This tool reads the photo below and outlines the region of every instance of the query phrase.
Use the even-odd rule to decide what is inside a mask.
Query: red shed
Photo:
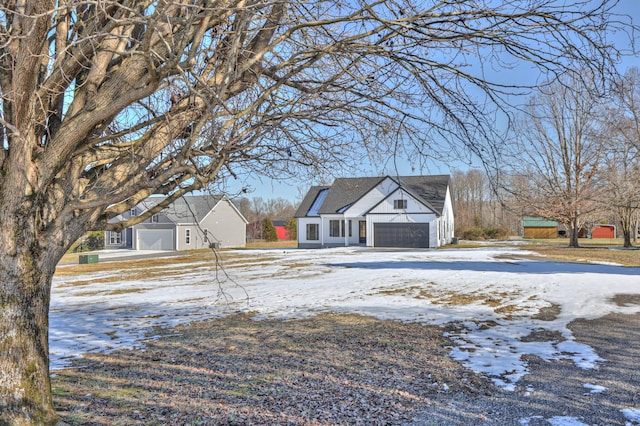
[[[616,236],[615,225],[605,225],[601,224],[595,226],[592,232],[592,238],[615,238]]]
[[[288,240],[290,239],[288,230],[286,229],[285,225],[286,221],[278,220],[274,220],[273,224],[276,229],[278,240]]]

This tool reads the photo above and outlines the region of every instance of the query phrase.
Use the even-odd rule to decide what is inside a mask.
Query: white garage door
[[[139,229],[137,232],[138,243],[137,248],[139,250],[174,250],[173,231],[169,229]]]

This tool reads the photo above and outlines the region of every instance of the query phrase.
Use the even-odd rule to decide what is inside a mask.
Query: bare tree
[[[630,69],[620,78],[614,82],[612,92],[613,106],[602,115],[607,118],[605,130],[609,136],[609,146],[608,153],[601,179],[606,189],[601,200],[608,209],[613,209],[619,221],[624,240],[624,247],[632,247],[631,239],[637,237],[637,220],[640,209],[640,70],[634,67]]]
[[[185,193],[208,188],[242,173],[261,173],[280,177],[305,171],[317,175],[360,160],[363,150],[380,147],[391,131],[419,154],[428,153],[435,134],[448,136],[453,148],[461,146],[479,154],[494,152],[480,137],[492,133],[491,105],[500,109],[508,95],[520,92],[520,88],[489,80],[484,70],[469,66],[474,58],[493,70],[523,61],[546,72],[564,74],[567,60],[595,70],[614,70],[612,59],[617,53],[606,41],[606,33],[616,21],[610,14],[616,0],[556,4],[547,0],[511,1],[468,0],[423,2],[411,0],[345,1],[223,0],[57,0],[10,0],[0,4],[0,234],[0,424],[51,424],[56,422],[48,373],[48,314],[52,277],[56,264],[71,244],[89,229],[121,230],[154,214]],[[154,193],[167,198],[142,215],[117,223],[108,222]]]
[[[249,222],[248,229],[249,238],[254,240],[263,238],[263,232],[262,221],[267,215],[267,205],[262,197],[254,197],[249,200],[249,209],[248,214],[246,217]]]
[[[465,171],[457,170],[453,172],[452,183],[452,196],[456,218],[456,235],[463,236],[465,232],[473,228],[486,227],[503,228],[515,234],[519,231],[519,216],[512,211],[510,205],[510,193],[501,190],[500,186],[493,185],[492,181],[485,171],[477,169],[472,169]]]
[[[601,104],[601,97],[592,91],[592,81],[587,70],[580,79],[569,75],[541,90],[539,94],[529,100],[525,114],[521,117],[516,133],[518,140],[515,145],[520,147],[516,168],[521,186],[512,189],[528,213],[550,219],[556,219],[568,226],[571,247],[579,247],[578,236],[581,227],[593,219],[600,206],[596,201],[598,190],[597,173],[604,147],[597,124],[596,113]]]
[[[267,216],[275,220],[286,220],[292,218],[294,215],[296,210],[296,206],[290,201],[284,198],[278,197],[266,201],[267,205]]]
[[[250,239],[260,239],[264,238],[262,222],[267,217],[274,220],[287,220],[293,217],[295,213],[296,207],[291,201],[280,197],[266,200],[261,197],[253,197],[250,199],[246,198],[242,198],[240,204],[242,207],[241,211],[248,221],[248,234]]]
[[[488,179],[485,173],[477,169],[473,169],[466,171],[462,171],[458,170],[454,171],[452,181],[452,197],[454,204],[456,215],[456,225],[463,229],[485,226],[483,219],[485,207],[489,200],[489,184]]]

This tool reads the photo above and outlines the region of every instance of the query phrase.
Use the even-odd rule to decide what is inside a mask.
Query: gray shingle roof
[[[312,186],[302,201],[294,215],[295,218],[302,217],[306,217],[310,209],[317,197],[319,193],[323,190],[331,188],[330,186]]]
[[[337,178],[331,186],[315,186],[310,189],[296,212],[295,217],[306,217],[318,194],[324,189],[330,189],[318,211],[319,214],[333,214],[340,213],[361,198],[387,177]],[[389,177],[428,205],[434,208],[438,215],[442,214],[447,190],[450,183],[450,175],[431,175],[427,176],[411,176]]]
[[[167,208],[162,212],[172,221],[181,224],[200,223],[211,210],[223,197],[219,195],[200,195],[198,196],[184,196],[176,200]],[[153,197],[145,200],[139,205],[144,209],[148,209],[160,202],[163,198],[157,198]]]
[[[447,190],[450,184],[450,175],[431,175],[429,176],[406,176],[395,179],[402,186],[406,186],[414,194],[420,197],[436,210],[437,215],[442,214]]]
[[[374,187],[386,177],[363,177],[361,178],[337,178],[334,182],[324,202],[319,210],[319,214],[334,214],[339,212],[357,201],[374,188]]]

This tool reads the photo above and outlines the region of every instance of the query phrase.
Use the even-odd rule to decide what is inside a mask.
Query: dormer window
[[[407,209],[407,200],[405,199],[398,199],[394,200],[394,209]]]

